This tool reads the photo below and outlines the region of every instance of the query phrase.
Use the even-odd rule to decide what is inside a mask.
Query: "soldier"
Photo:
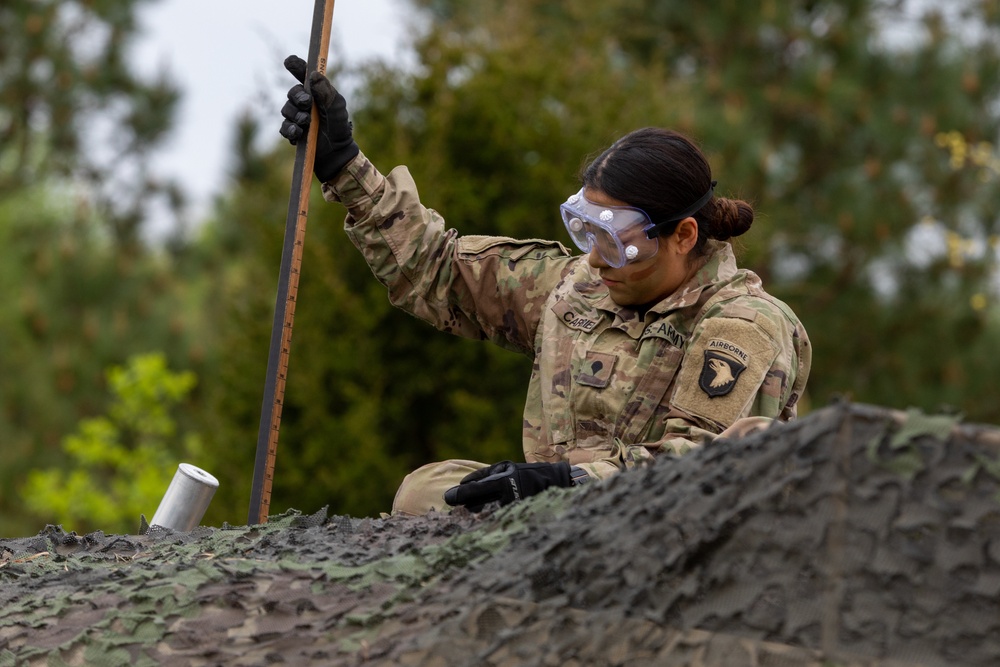
[[[562,244],[553,241],[457,235],[436,212],[421,205],[415,184],[404,166],[382,175],[354,142],[345,101],[323,74],[311,73],[309,94],[298,84],[289,91],[280,133],[293,144],[306,134],[314,101],[320,123],[314,170],[327,201],[339,201],[348,209],[345,231],[387,289],[392,303],[448,333],[492,342],[534,358],[522,423],[525,464],[508,461],[490,465],[466,459],[431,463],[407,475],[394,498],[393,514],[417,515],[462,504],[475,512],[492,500],[505,504],[554,486],[566,487],[609,476],[663,454],[679,455],[719,438],[743,434],[776,420],[793,420],[809,374],[811,350],[805,329],[788,306],[765,292],[756,273],[737,268],[729,239],[750,229],[754,210],[746,202],[718,197],[707,160],[693,143],[674,131],[644,128],[622,137],[595,159],[583,173],[582,184],[559,209],[572,242],[586,254],[573,256]],[[284,65],[302,83],[306,73],[305,62],[292,55]]]

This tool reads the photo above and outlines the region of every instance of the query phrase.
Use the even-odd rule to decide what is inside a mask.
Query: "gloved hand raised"
[[[311,94],[306,92],[304,86],[307,63],[293,54],[284,60],[284,66],[301,83],[288,90],[288,100],[281,110],[284,119],[279,132],[293,145],[306,136],[311,119],[310,112],[314,100],[318,111],[319,128],[314,167],[314,173],[321,182],[326,182],[336,176],[359,152],[359,146],[354,142],[345,99],[322,73],[312,72],[309,79]]]
[[[478,512],[488,503],[496,501],[503,505],[537,494],[552,486],[568,487],[572,485],[570,464],[566,462],[550,463],[516,463],[509,461],[503,461],[471,473],[462,479],[460,484],[447,490],[444,495],[445,502],[452,506],[465,505],[471,512]]]

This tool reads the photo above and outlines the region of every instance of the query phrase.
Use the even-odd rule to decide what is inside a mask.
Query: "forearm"
[[[620,439],[616,439],[609,453],[592,461],[576,464],[585,469],[594,478],[603,479],[621,471],[652,463],[660,456],[680,457],[711,443],[717,438],[726,436],[726,432],[719,433],[708,424],[699,424],[699,420],[673,411],[668,417],[665,424],[666,429],[662,437],[655,441],[642,443],[624,443]]]
[[[453,230],[446,230],[441,216],[421,205],[415,185],[405,168],[398,167],[384,177],[362,153],[332,180],[323,184],[323,195],[329,201],[338,201],[346,207],[345,232],[362,254],[379,281],[387,287],[391,303],[436,327],[464,337],[481,338],[483,334],[478,324],[452,306],[462,299],[463,286],[457,282],[453,265],[457,235]]]

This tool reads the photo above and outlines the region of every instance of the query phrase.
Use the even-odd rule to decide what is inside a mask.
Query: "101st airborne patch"
[[[699,387],[711,398],[724,396],[732,391],[741,373],[746,369],[746,365],[737,361],[733,357],[709,350],[705,350],[704,355],[704,361],[699,380]]]

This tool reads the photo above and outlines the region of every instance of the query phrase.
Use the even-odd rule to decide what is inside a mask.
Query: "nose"
[[[597,248],[596,244],[592,244],[588,257],[588,262],[590,266],[596,269],[602,269],[611,268],[611,266],[601,255]]]

